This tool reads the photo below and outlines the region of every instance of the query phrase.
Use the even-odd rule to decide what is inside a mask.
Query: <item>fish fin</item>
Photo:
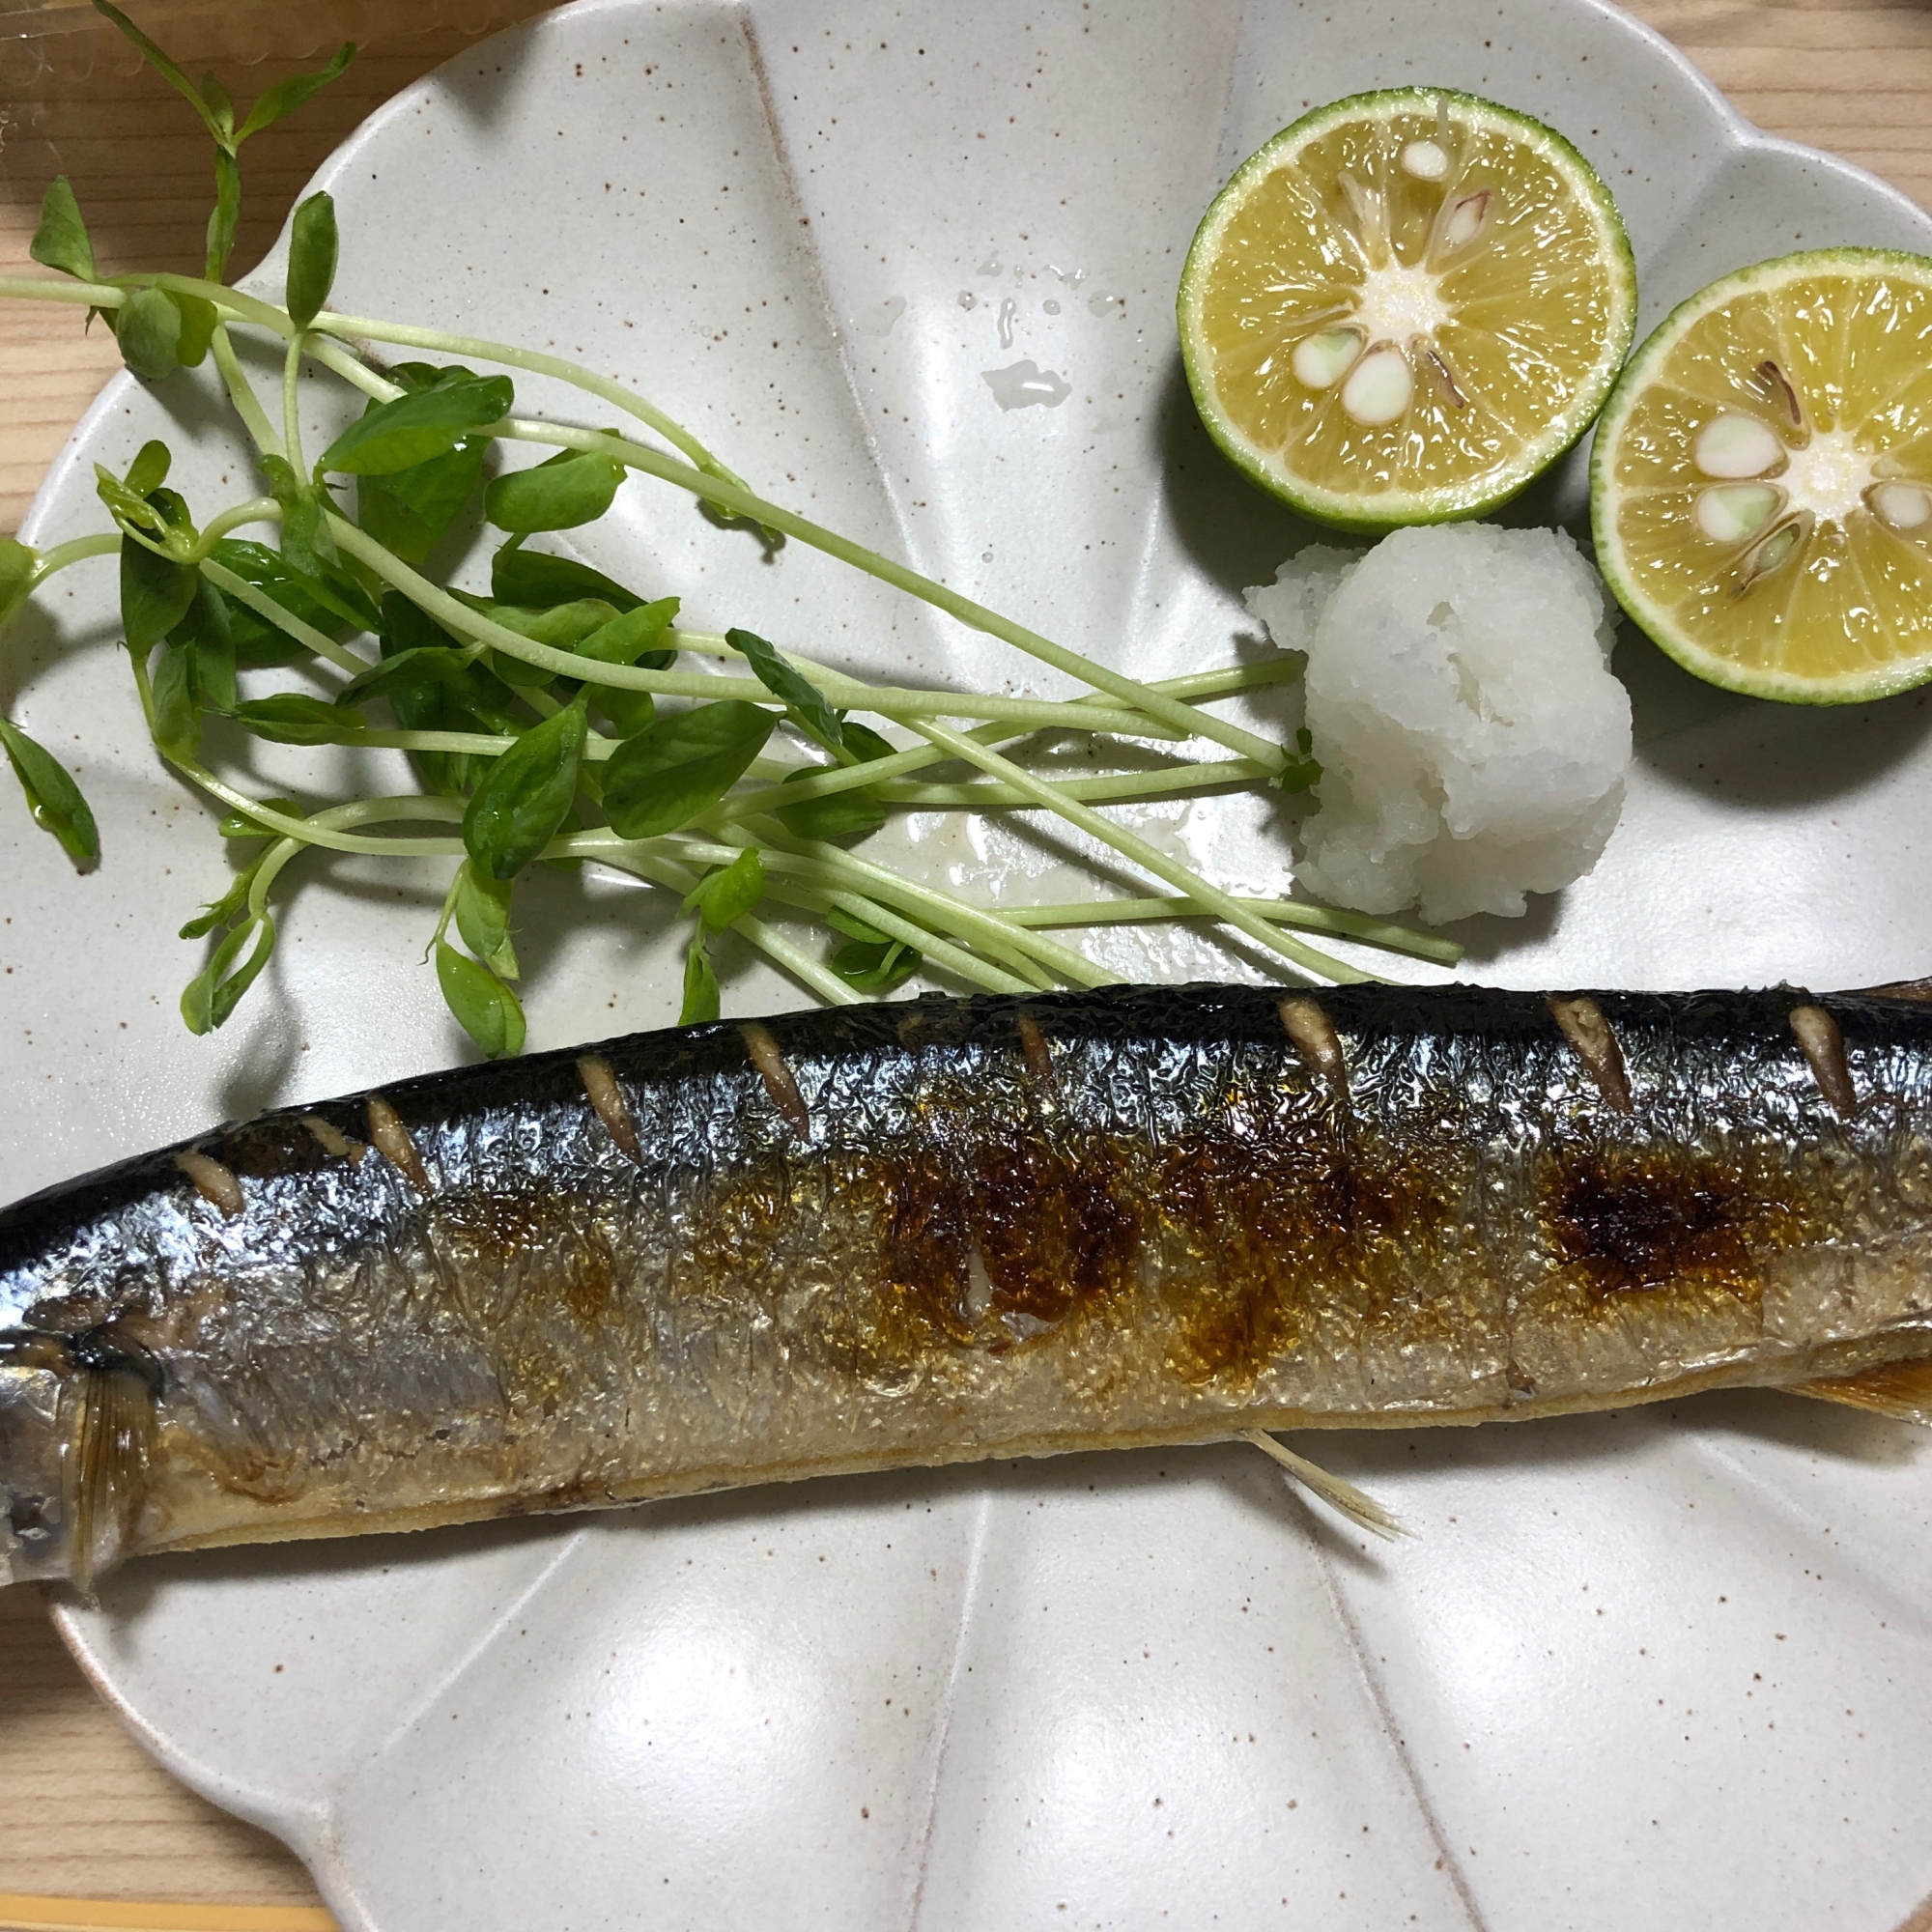
[[[1411,1534],[1399,1519],[1360,1490],[1288,1448],[1263,1430],[1242,1431],[1238,1438],[1260,1449],[1302,1484],[1357,1525],[1390,1541]]]
[[[1922,1002],[1932,1002],[1932,977],[1858,989],[1855,996]]]
[[[155,1391],[141,1376],[123,1366],[86,1367],[71,1376],[61,1390],[70,1545],[69,1577],[77,1593],[91,1598],[96,1580],[112,1570],[128,1550],[134,1521],[145,1497],[155,1417]]]
[[[1885,1364],[1851,1377],[1819,1378],[1786,1385],[1788,1392],[1861,1408],[1932,1427],[1932,1356]]]

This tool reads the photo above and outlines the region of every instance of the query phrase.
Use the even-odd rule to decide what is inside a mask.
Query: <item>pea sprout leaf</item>
[[[362,475],[357,478],[357,521],[362,528],[408,563],[421,564],[479,488],[488,443],[484,438],[465,438],[444,453],[381,475]],[[460,365],[438,365],[411,361],[392,366],[390,378],[412,394],[476,381],[473,372]],[[364,414],[382,406],[371,400]]]
[[[181,327],[176,346],[176,355],[180,366],[196,367],[205,359],[219,319],[213,303],[197,296],[171,291],[166,293],[181,314]]]
[[[476,787],[463,823],[463,838],[471,863],[487,877],[506,881],[538,857],[565,820],[576,794],[587,727],[583,704],[572,703],[526,732],[517,743],[493,761]]]
[[[99,846],[97,824],[83,794],[67,769],[20,727],[0,718],[0,743],[24,794],[33,820],[57,839],[78,869],[99,862]]]
[[[574,527],[596,521],[608,511],[627,472],[616,460],[579,450],[565,450],[534,467],[497,476],[487,488],[484,502],[485,519],[497,526],[514,534],[529,534]]]
[[[166,444],[158,440],[151,440],[142,445],[128,469],[125,478],[125,488],[134,497],[144,498],[163,485],[171,468],[171,453]]]
[[[322,497],[318,487],[299,478],[285,458],[266,454],[259,460],[272,494],[284,513],[279,538],[281,554],[291,568],[311,579],[322,580],[339,560],[333,537],[327,526]]]
[[[373,628],[376,618],[357,586],[314,579],[295,569],[284,556],[264,545],[245,539],[222,538],[212,547],[210,558],[258,589],[293,616],[326,635],[338,635],[348,629]],[[285,664],[303,654],[305,647],[270,621],[239,601],[221,592],[239,663],[251,668],[269,668]]]
[[[697,916],[701,934],[707,939],[721,933],[756,906],[765,892],[765,874],[761,856],[755,847],[747,847],[730,865],[710,871],[682,902],[682,911]]]
[[[259,859],[235,876],[225,894],[217,899],[207,903],[200,914],[189,920],[180,928],[178,936],[185,941],[200,938],[221,926],[227,925],[242,912],[260,863]]]
[[[842,759],[844,748],[840,718],[818,688],[789,665],[767,640],[744,629],[727,629],[726,641],[746,658],[760,682],[785,704],[789,719],[824,749]]]
[[[439,983],[447,1007],[470,1038],[490,1059],[511,1057],[521,1052],[526,1035],[523,1010],[512,990],[481,964],[438,938],[435,945],[435,960]]]
[[[208,280],[223,280],[239,230],[242,183],[238,159],[227,148],[217,145],[214,160],[216,197],[207,224],[205,247],[205,272]]]
[[[899,941],[885,939],[874,941],[853,940],[835,950],[830,962],[834,971],[856,990],[877,994],[889,993],[922,968],[924,958],[919,951]]]
[[[153,288],[134,290],[114,313],[113,327],[125,365],[137,377],[148,383],[161,382],[180,365],[184,316],[175,298],[167,292]]]
[[[49,185],[43,196],[38,226],[29,246],[31,260],[88,283],[98,279],[91,240],[69,179],[61,174]]]
[[[222,1025],[268,962],[276,943],[276,927],[273,919],[265,915],[239,925],[225,937],[203,971],[191,980],[181,997],[181,1012],[190,1032],[201,1036]],[[252,935],[257,935],[255,948],[239,969],[230,970]]]
[[[450,646],[415,646],[393,654],[355,677],[339,696],[342,702],[355,702],[379,696],[392,697],[400,693],[460,686],[469,667],[464,653]]]
[[[96,11],[111,21],[141,52],[145,60],[189,101],[219,145],[226,146],[231,131],[224,128],[218,117],[184,71],[118,8],[106,0],[93,0]]]
[[[867,836],[884,824],[888,812],[871,786],[859,786],[775,807],[775,815],[795,837],[830,840]],[[822,766],[787,774],[786,783],[798,782]]]
[[[327,302],[336,271],[340,242],[331,195],[322,190],[298,203],[291,219],[291,240],[285,285],[285,304],[291,319],[298,328],[306,328]]]
[[[867,922],[836,906],[827,908],[823,916],[827,923],[836,930],[859,942],[882,946],[891,943],[888,935]]]
[[[10,537],[0,539],[0,618],[4,618],[18,598],[31,589],[39,560],[38,554],[33,548]]]
[[[590,698],[612,727],[620,740],[630,739],[649,727],[656,718],[655,699],[649,692],[601,685],[586,686]]]
[[[344,744],[356,742],[367,728],[365,720],[351,707],[336,704],[308,694],[286,692],[236,704],[227,715],[251,733],[270,742],[296,745]]]
[[[604,600],[585,599],[538,611],[494,605],[486,607],[486,613],[496,622],[528,639],[557,650],[576,651],[582,641],[608,625],[618,613]],[[545,679],[554,674],[545,671]]]
[[[362,529],[406,562],[420,566],[478,490],[488,448],[484,440],[463,440],[446,453],[384,475],[366,475],[357,478],[357,523]]]
[[[287,76],[271,84],[256,100],[234,137],[237,146],[304,104],[311,98],[342,75],[355,56],[357,49],[353,42],[343,43],[325,68],[310,72]]]
[[[343,431],[316,462],[317,474],[387,475],[450,452],[468,434],[499,421],[512,407],[514,392],[510,378],[498,376],[455,381],[377,405]]]
[[[874,788],[866,785],[777,807],[775,816],[797,837],[829,840],[862,838],[882,827],[888,812]],[[875,730],[849,719],[839,720],[840,741],[849,762],[868,762],[895,754],[895,748]],[[786,775],[785,783],[800,782],[810,776],[810,768]]]
[[[644,668],[662,668],[671,661],[675,652],[653,648],[677,613],[679,599],[668,596],[647,605],[639,605],[609,619],[601,627],[579,639],[573,647],[579,655],[612,664],[637,665]]]
[[[599,598],[623,613],[646,601],[596,569],[575,559],[528,551],[518,542],[499,546],[492,562],[492,590],[495,601],[504,605],[541,609],[584,598]],[[674,615],[677,599],[658,600],[671,604]]]
[[[459,867],[453,902],[453,916],[464,941],[473,954],[501,979],[512,981],[519,978],[519,967],[508,930],[514,882],[491,878],[467,861]]]
[[[191,565],[156,554],[130,535],[123,535],[120,555],[120,602],[124,637],[129,650],[140,657],[180,624],[194,600],[199,574]]]
[[[679,600],[671,596],[623,612],[577,644],[577,654],[614,663],[634,664],[645,669],[662,668],[672,661],[675,652],[650,648],[663,634],[676,613]],[[622,738],[630,738],[647,727],[655,719],[655,703],[650,692],[592,683],[588,688],[591,698]]]
[[[844,749],[853,762],[867,762],[895,755],[897,750],[878,732],[864,724],[848,718],[841,720],[841,737]]]
[[[709,1024],[719,1019],[722,1009],[720,987],[700,930],[693,937],[687,954],[678,1025]]]
[[[224,815],[217,825],[217,836],[226,840],[280,837],[278,833],[246,813],[236,811]],[[278,796],[260,801],[264,808],[297,818],[305,816],[305,809],[294,801]],[[184,931],[183,937],[196,936]]]
[[[611,826],[625,838],[649,838],[677,829],[720,800],[753,763],[777,723],[774,713],[740,700],[726,699],[661,717],[622,743],[604,768],[603,804]]]
[[[195,595],[182,620],[169,633],[169,642],[187,646],[192,652],[191,684],[203,702],[216,710],[227,710],[237,703],[237,654],[228,622],[226,603],[211,583],[197,575]]]
[[[1291,794],[1308,791],[1318,783],[1322,775],[1322,766],[1312,754],[1313,735],[1305,726],[1295,732],[1295,750],[1284,753],[1284,761],[1277,781],[1282,790]]]
[[[196,758],[201,737],[200,695],[194,685],[192,653],[186,646],[170,645],[162,650],[152,674],[153,736],[159,749],[170,757],[185,761]]]
[[[200,99],[213,118],[218,138],[226,137],[229,142],[233,141],[235,122],[233,101],[224,85],[214,73],[211,71],[203,75],[198,90]]]

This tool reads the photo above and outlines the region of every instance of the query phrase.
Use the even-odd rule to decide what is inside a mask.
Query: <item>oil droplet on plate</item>
[[[977,298],[973,293],[969,290],[959,292],[957,298],[958,306],[965,310],[971,310],[976,306]]]
[[[1010,349],[1013,345],[1013,323],[1017,314],[1017,302],[1009,298],[1001,302],[998,319],[999,345],[1004,349]]]
[[[1023,359],[1006,368],[980,372],[1003,412],[1031,407],[1058,408],[1070,393],[1071,385],[1057,372],[1040,370],[1032,359]]]

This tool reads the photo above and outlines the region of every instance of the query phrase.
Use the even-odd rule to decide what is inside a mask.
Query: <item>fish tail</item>
[[[1791,1393],[1872,1411],[1897,1419],[1932,1426],[1932,1357],[1888,1363],[1850,1377],[1819,1378],[1786,1385]]]

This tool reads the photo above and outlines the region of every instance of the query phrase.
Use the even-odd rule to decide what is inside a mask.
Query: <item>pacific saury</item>
[[[1932,1011],[1916,987],[1814,998],[1805,992],[1533,995],[1480,989],[1192,987],[916,1001],[681,1029],[397,1083],[362,1096],[271,1114],[45,1191],[0,1215],[0,1577],[93,1578],[128,1554],[588,1507],[827,1472],[1217,1438],[1258,1429],[1465,1423],[1606,1407],[1724,1385],[1779,1384],[1932,1421]]]

